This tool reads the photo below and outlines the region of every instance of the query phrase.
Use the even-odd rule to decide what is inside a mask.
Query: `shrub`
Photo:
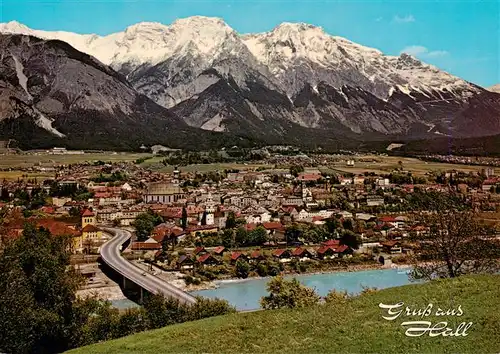
[[[268,275],[268,267],[263,263],[259,263],[256,270],[259,275],[259,276],[264,277]]]
[[[298,265],[298,271],[301,273],[303,273],[307,271],[308,269],[308,264],[305,262],[299,262]]]
[[[184,278],[186,285],[197,285],[201,284],[201,280],[199,278],[193,277],[189,275],[186,275]]]
[[[360,295],[365,295],[374,293],[378,291],[379,290],[375,287],[370,287],[362,286],[363,290],[360,293]]]
[[[236,276],[240,278],[246,278],[249,276],[250,268],[249,264],[246,261],[242,260],[238,260],[235,265],[235,270],[234,268],[235,276]]]
[[[337,291],[336,289],[332,289],[327,295],[324,299],[326,303],[345,303],[350,297],[347,292],[348,291]]]
[[[267,309],[290,308],[304,307],[311,306],[318,303],[321,297],[314,291],[316,290],[303,286],[297,279],[287,280],[280,276],[276,276],[267,284],[267,289],[270,293],[268,296],[262,297],[260,301],[262,308]]]
[[[268,275],[272,276],[276,276],[279,275],[282,270],[283,264],[281,263],[270,262],[267,267],[268,269]]]
[[[409,262],[409,257],[405,255],[401,255],[399,256],[395,256],[391,258],[392,262],[398,264],[405,263]]]
[[[197,302],[190,307],[189,312],[189,320],[196,320],[209,317],[222,315],[236,312],[236,309],[232,306],[225,300],[219,299],[210,299],[201,297],[197,297]]]

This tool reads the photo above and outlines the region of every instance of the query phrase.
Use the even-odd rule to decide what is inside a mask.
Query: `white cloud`
[[[384,19],[381,17],[379,17],[375,19],[376,22],[380,22]]]
[[[427,48],[423,46],[417,45],[414,45],[406,47],[402,50],[401,50],[400,54],[405,53],[416,57],[425,58],[433,58],[445,56],[449,54],[447,51],[443,50],[435,50],[431,51]]]
[[[426,47],[417,45],[413,45],[411,46],[405,47],[400,53],[400,54],[404,53],[415,56],[420,56],[418,55],[424,54],[428,52],[428,50]]]
[[[426,54],[427,57],[440,57],[448,55],[448,52],[443,50],[434,50],[436,51],[431,51]]]
[[[394,16],[393,20],[398,23],[409,23],[414,22],[416,21],[414,16],[410,14],[410,15],[403,16],[399,16],[399,15]]]

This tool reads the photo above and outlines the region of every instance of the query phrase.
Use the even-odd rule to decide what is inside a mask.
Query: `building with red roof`
[[[142,251],[154,251],[161,250],[162,247],[161,244],[157,243],[145,242],[133,242],[131,246],[131,249],[137,251],[137,250]]]
[[[206,249],[204,247],[200,246],[198,248],[197,246],[193,252],[193,254],[197,255],[200,254],[207,253]]]
[[[298,247],[291,253],[292,257],[303,258],[307,258],[309,259],[313,257],[313,256],[306,248]]]
[[[242,260],[247,260],[248,257],[241,252],[238,252],[236,251],[231,253],[231,263],[235,263],[237,261],[241,259]]]
[[[287,259],[291,257],[291,254],[289,250],[285,249],[277,249],[272,252],[273,257],[280,259]]]
[[[84,213],[83,211],[82,217],[92,217],[96,215],[89,209],[85,209]]]
[[[198,256],[197,262],[204,265],[214,265],[219,264],[219,261],[209,253],[205,253],[207,254],[204,254],[199,257]]]
[[[216,247],[213,251],[214,254],[220,256],[222,256],[225,250],[225,247],[223,246],[218,246],[220,247]]]
[[[250,254],[250,258],[255,261],[260,260],[266,259],[265,258],[262,254],[260,250],[255,250]]]

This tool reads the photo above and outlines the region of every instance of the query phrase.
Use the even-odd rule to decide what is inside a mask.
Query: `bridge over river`
[[[119,274],[123,280],[124,289],[129,281],[140,288],[141,303],[142,302],[144,290],[153,294],[161,294],[167,297],[172,297],[177,299],[183,303],[192,304],[196,302],[196,298],[188,293],[170,284],[156,276],[145,272],[121,256],[121,250],[124,244],[131,239],[132,235],[129,231],[116,228],[102,228],[114,237],[101,246],[100,253],[103,262],[107,264],[110,268]]]

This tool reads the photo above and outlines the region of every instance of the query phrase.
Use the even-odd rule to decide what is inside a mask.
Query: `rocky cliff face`
[[[189,127],[180,119],[166,109],[158,105],[145,96],[138,93],[126,80],[123,76],[92,57],[76,50],[66,43],[58,40],[43,40],[33,37],[21,35],[0,35],[0,48],[2,55],[0,59],[0,138],[4,139],[11,138],[16,139],[20,145],[28,147],[49,146],[59,143],[82,148],[136,148],[145,143],[161,143],[179,146],[187,142],[187,138],[193,134],[201,141],[208,138],[200,131]]]
[[[261,137],[267,141],[282,141],[306,134],[313,139],[327,131],[332,136],[345,136],[362,140],[399,137],[405,139],[446,136],[460,137],[489,135],[500,133],[500,96],[424,63],[406,54],[387,56],[375,49],[364,47],[340,37],[331,36],[318,27],[306,24],[284,23],[268,33],[240,35],[219,19],[196,16],[178,20],[168,26],[157,23],[141,23],[109,36],[81,35],[63,32],[48,32],[32,30],[17,23],[0,24],[0,32],[23,33],[45,38],[55,38],[66,41],[78,49],[93,56],[123,74],[127,81],[120,79],[126,89],[120,100],[125,100],[135,90],[162,106],[170,109],[190,126],[205,130],[249,137]],[[100,107],[109,113],[112,105],[105,101]],[[125,114],[129,106],[122,102],[118,105]]]

